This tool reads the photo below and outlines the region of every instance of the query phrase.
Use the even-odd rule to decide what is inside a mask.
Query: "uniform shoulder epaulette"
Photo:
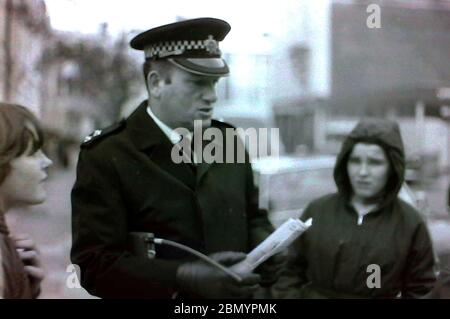
[[[212,122],[212,126],[220,127],[231,128],[235,129],[236,127],[228,123],[221,120],[213,119]]]
[[[125,129],[126,121],[124,120],[121,121],[113,124],[103,129],[98,129],[89,135],[85,137],[84,141],[82,142],[81,147],[88,147],[92,145],[106,137],[112,134],[121,131],[124,127]]]

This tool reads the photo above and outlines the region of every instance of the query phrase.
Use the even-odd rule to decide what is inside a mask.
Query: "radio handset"
[[[152,259],[155,258],[156,253],[154,239],[154,234],[145,232],[130,232],[128,236],[128,246],[130,252],[134,255],[140,257],[144,257]]]

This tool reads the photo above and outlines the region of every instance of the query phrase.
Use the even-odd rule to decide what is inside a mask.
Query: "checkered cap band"
[[[161,42],[154,45],[148,46],[144,49],[146,58],[155,58],[153,57],[162,58],[168,56],[174,56],[181,55],[187,51],[196,50],[203,50],[207,51],[207,46],[205,40],[182,40],[180,41],[173,41]],[[216,55],[221,53],[218,50],[218,42],[215,42],[217,46],[217,53],[209,53],[212,55]]]

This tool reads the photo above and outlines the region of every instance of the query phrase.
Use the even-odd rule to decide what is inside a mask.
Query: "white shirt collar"
[[[175,130],[171,128],[160,120],[156,116],[152,111],[150,105],[147,105],[147,112],[157,125],[169,139],[170,140],[172,144],[176,144],[180,142],[182,138],[182,135],[180,134]],[[196,153],[194,151],[193,155],[193,159],[194,163],[198,163],[198,157]],[[192,138],[192,132],[191,132],[185,137],[191,140]]]
[[[157,125],[169,139],[172,143],[172,144],[176,144],[181,141],[182,135],[180,134],[175,130],[171,128],[164,123],[160,120],[156,116],[152,111],[150,105],[148,105],[147,108],[147,112]]]

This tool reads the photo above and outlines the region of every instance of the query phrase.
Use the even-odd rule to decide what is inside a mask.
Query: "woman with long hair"
[[[35,116],[23,106],[12,104],[0,103],[0,266],[0,298],[10,299],[35,298],[40,294],[40,283],[44,277],[44,273],[40,261],[38,252],[32,239],[26,235],[12,236],[5,222],[5,215],[10,209],[43,203],[46,198],[46,193],[43,184],[47,177],[46,169],[53,163],[42,151],[43,139],[43,134],[41,126]]]

